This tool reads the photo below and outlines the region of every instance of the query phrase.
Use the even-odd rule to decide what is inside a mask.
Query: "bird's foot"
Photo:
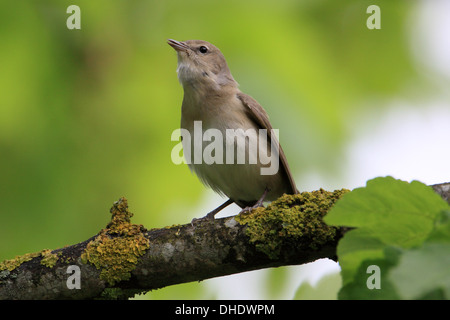
[[[229,205],[234,202],[230,199],[228,200],[217,208],[213,210],[203,217],[201,218],[196,218],[192,219],[191,224],[193,226],[195,225],[193,224],[203,221],[214,221],[214,218],[216,214]]]
[[[197,222],[209,221],[213,221],[215,220],[214,217],[216,213],[215,210],[213,210],[203,217],[199,218],[193,218],[191,221],[191,225],[194,226],[194,224],[199,223]]]
[[[264,207],[263,203],[266,196],[269,191],[270,190],[266,188],[263,194],[259,200],[254,204],[256,205],[246,207],[241,210],[240,214],[250,213],[252,210],[260,207]]]
[[[247,214],[251,212],[252,210],[260,207],[264,207],[263,203],[258,201],[254,206],[249,206],[242,209],[239,214]]]

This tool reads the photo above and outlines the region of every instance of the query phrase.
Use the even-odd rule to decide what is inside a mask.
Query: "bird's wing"
[[[268,136],[271,138],[271,129],[273,129],[270,123],[269,118],[266,112],[258,102],[250,96],[241,92],[236,95],[242,102],[247,109],[248,113],[253,120],[263,129],[267,129]],[[286,157],[282,148],[278,142],[279,148],[279,157],[281,162],[281,166],[283,169],[289,181],[292,193],[295,194],[299,193],[296,187],[296,185],[291,173]],[[277,139],[275,136],[273,139]]]

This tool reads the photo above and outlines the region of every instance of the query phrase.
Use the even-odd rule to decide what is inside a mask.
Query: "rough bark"
[[[147,230],[142,226],[131,223],[126,199],[120,198],[111,209],[112,217],[111,222],[95,236],[83,242],[67,247],[25,255],[0,263],[0,299],[64,299],[127,298],[139,293],[175,284],[201,280],[253,270],[279,266],[303,264],[322,258],[336,259],[336,246],[347,229],[331,227],[322,222],[322,218],[333,204],[347,191],[343,189],[332,192],[321,190],[294,196],[284,196],[265,209],[259,208],[249,214],[213,220],[200,220],[193,224],[177,225],[160,229]],[[450,201],[450,182],[432,186],[445,200]],[[80,289],[74,288],[74,274],[68,266],[79,268]]]

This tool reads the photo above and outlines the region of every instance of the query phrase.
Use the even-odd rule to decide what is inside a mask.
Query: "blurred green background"
[[[241,1],[100,1],[29,0],[25,1],[1,1],[0,6],[0,205],[0,260],[47,248],[53,249],[82,241],[96,234],[110,219],[109,209],[119,197],[126,196],[135,222],[149,228],[186,223],[214,208],[199,205],[206,190],[185,165],[173,165],[170,155],[176,143],[170,140],[172,131],[179,126],[183,92],[176,75],[176,53],[165,43],[168,38],[180,40],[199,39],[210,41],[221,49],[241,90],[257,99],[269,113],[273,126],[280,129],[280,138],[301,191],[308,188],[301,180],[310,171],[336,177],[342,175],[338,168],[344,159],[343,148],[350,138],[353,115],[372,109],[376,112],[385,107],[384,101],[401,94],[417,97],[431,89],[429,82],[413,61],[409,42],[408,24],[416,9],[416,1],[313,0]],[[150,298],[215,298],[202,284],[192,283],[160,290],[150,293]],[[282,268],[267,275],[266,297],[278,298],[277,292],[289,281],[289,275]],[[368,30],[366,7],[377,3],[382,9],[382,30]],[[67,30],[67,6],[75,4],[81,8],[81,30]]]

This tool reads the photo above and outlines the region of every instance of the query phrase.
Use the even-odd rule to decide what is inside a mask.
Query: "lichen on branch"
[[[325,225],[321,218],[345,191],[328,192],[321,190],[293,196],[287,195],[275,201],[266,208],[261,208],[245,215],[209,220],[147,231],[143,226],[130,223],[132,214],[128,209],[127,200],[121,197],[111,208],[111,221],[94,237],[80,243],[51,251],[47,250],[32,254],[28,254],[0,264],[0,299],[60,299],[125,298],[138,293],[161,288],[170,285],[205,279],[264,268],[306,263],[325,257],[336,259],[336,244],[343,233]],[[65,285],[70,275],[67,268],[72,265],[80,267],[81,281],[81,290],[72,290]]]
[[[139,259],[149,247],[149,240],[144,236],[145,228],[141,225],[132,224],[130,219],[133,215],[128,209],[127,201],[124,197],[115,202],[111,209],[112,217],[111,221],[106,228],[101,230],[95,238],[95,239],[88,243],[85,250],[80,257],[83,263],[92,263],[96,268],[101,270],[100,278],[108,282],[111,286],[120,281],[129,279],[131,275],[131,271],[134,270]]]
[[[247,224],[246,234],[250,237],[250,243],[254,244],[258,250],[266,254],[269,258],[274,259],[278,258],[283,245],[289,244],[314,250],[326,243],[334,239],[336,235],[337,228],[326,225],[322,220],[323,216],[328,212],[332,205],[346,193],[350,191],[346,189],[336,190],[332,192],[321,190],[310,192],[305,192],[294,195],[284,195],[267,206],[267,208],[258,208],[248,213],[244,213],[237,216],[236,219],[240,224]]]

